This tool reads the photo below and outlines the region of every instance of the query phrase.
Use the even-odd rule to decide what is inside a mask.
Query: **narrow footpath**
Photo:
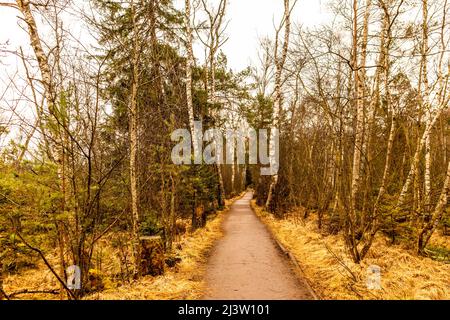
[[[226,300],[309,300],[313,298],[306,286],[296,277],[288,260],[281,253],[266,227],[256,216],[250,206],[253,193],[249,192],[233,204],[223,224],[225,235],[216,245],[208,262],[206,277],[208,289],[205,299]]]

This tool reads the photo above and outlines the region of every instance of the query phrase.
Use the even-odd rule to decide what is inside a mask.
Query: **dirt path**
[[[208,264],[206,278],[208,289],[205,299],[230,300],[280,300],[284,299],[289,300],[312,299],[311,295],[305,286],[295,276],[286,258],[282,256],[269,232],[263,224],[255,215],[250,206],[251,193],[247,193],[244,197],[234,203],[224,223],[225,236],[219,241],[213,251]]]

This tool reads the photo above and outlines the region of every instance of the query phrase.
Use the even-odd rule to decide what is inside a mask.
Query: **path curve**
[[[307,288],[295,275],[288,260],[279,251],[270,233],[265,226],[256,216],[250,206],[250,202],[253,193],[249,192],[232,205],[223,226],[226,235],[215,245],[207,266],[206,279],[208,291],[204,299],[225,300],[309,300],[313,298]]]

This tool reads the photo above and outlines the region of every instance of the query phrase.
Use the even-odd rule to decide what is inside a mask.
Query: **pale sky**
[[[223,49],[225,53],[228,57],[229,65],[233,70],[240,70],[248,66],[251,61],[256,62],[251,58],[255,57],[259,46],[259,38],[274,34],[274,25],[278,25],[283,12],[283,0],[229,0],[227,15],[229,22],[228,28],[226,32],[229,38]],[[28,39],[25,33],[18,27],[17,20],[17,13],[15,9],[0,7],[0,44],[9,41],[10,45],[8,48],[13,51],[21,45],[26,47],[28,44]],[[293,22],[311,26],[327,20],[328,16],[325,4],[326,0],[299,0],[293,12]],[[17,63],[15,58],[9,58],[5,60],[3,56],[2,62],[7,62],[11,67]],[[184,5],[184,0],[175,0],[176,7],[182,9]],[[212,4],[217,3],[217,0],[209,0]]]
[[[222,49],[228,58],[228,66],[235,71],[240,71],[251,65],[256,66],[258,62],[258,51],[260,44],[259,39],[267,36],[274,37],[274,25],[278,26],[284,11],[283,0],[229,0],[226,18],[229,22],[226,34],[229,39]],[[26,85],[15,75],[19,69],[22,78],[22,63],[13,53],[0,54],[0,98],[5,91],[7,92],[0,104],[0,118],[8,117],[10,107],[6,102],[13,103],[17,100],[22,100],[19,89]],[[0,45],[7,43],[6,50],[13,52],[18,51],[19,47],[23,47],[25,54],[34,55],[30,49],[28,34],[18,26],[18,11],[12,8],[0,6]],[[328,0],[298,0],[292,16],[293,24],[300,24],[311,27],[317,24],[325,22],[330,18],[325,4]],[[71,30],[72,34],[79,35],[80,42],[89,43],[90,36],[84,35],[79,21],[72,18],[63,18],[65,27]],[[204,51],[199,49],[199,42],[194,46],[196,58],[202,63]],[[182,11],[184,7],[184,0],[174,0],[175,7]],[[83,6],[84,0],[73,0],[76,6]],[[23,113],[21,108],[17,110],[23,116],[28,117],[30,111]],[[14,79],[13,82],[17,88],[6,87],[11,85],[10,79]],[[42,26],[43,21],[36,17],[38,26]],[[211,4],[218,4],[218,0],[209,0]],[[39,27],[41,35],[46,28]],[[12,0],[3,0],[3,2],[16,2]],[[40,38],[45,42],[45,35]],[[0,140],[0,145],[4,144]]]
[[[245,68],[251,62],[257,62],[253,60],[257,56],[257,52],[259,45],[259,38],[269,35],[274,35],[274,25],[278,26],[284,11],[283,0],[231,0],[228,9],[228,14],[227,16],[230,21],[227,31],[229,38],[228,43],[225,44],[224,51],[228,57],[229,64],[233,69],[238,70]],[[326,21],[327,17],[325,5],[322,4],[323,0],[299,0],[293,12],[293,22],[307,26],[311,26]]]

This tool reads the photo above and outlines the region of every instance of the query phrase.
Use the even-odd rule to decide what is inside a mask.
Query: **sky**
[[[227,15],[229,23],[226,33],[229,39],[223,48],[223,50],[228,57],[229,66],[234,70],[238,71],[243,69],[254,61],[259,45],[259,39],[265,36],[274,34],[274,25],[278,25],[283,13],[283,0],[229,0]],[[10,44],[9,48],[13,50],[19,46],[27,46],[28,40],[24,31],[19,28],[16,10],[11,8],[0,7],[0,44],[8,41]],[[308,26],[313,26],[318,23],[326,21],[328,16],[325,4],[325,0],[298,0],[295,8],[293,11],[293,22],[302,24]],[[181,10],[184,6],[184,0],[175,0],[175,6]],[[8,64],[13,65],[17,63],[15,59],[7,58]],[[211,4],[218,3],[218,0],[209,0]],[[5,58],[2,58],[2,62],[5,62]]]
[[[257,63],[257,53],[260,43],[259,39],[269,35],[274,37],[275,31],[275,26],[279,26],[284,10],[283,0],[229,0],[227,11],[227,18],[229,22],[226,34],[229,39],[222,49],[227,56],[229,65],[233,70],[238,71],[244,69],[251,64]],[[326,0],[298,0],[298,1],[292,13],[292,19],[293,23],[300,24],[311,27],[328,20],[329,15],[324,4]],[[182,9],[184,5],[184,1],[178,0],[176,4],[178,8]],[[217,4],[218,0],[208,0],[212,5]],[[201,55],[198,49],[196,55]]]
[[[228,17],[230,21],[228,27],[227,32],[229,39],[224,47],[224,51],[228,57],[228,61],[232,69],[239,70],[256,61],[252,60],[257,56],[257,51],[259,47],[259,39],[268,35],[274,35],[275,26],[278,26],[284,11],[283,0],[231,0],[228,9]],[[318,23],[323,22],[327,17],[325,6],[321,4],[322,0],[299,0],[294,9],[292,19],[294,23],[298,23],[307,26],[313,26]]]
[[[226,33],[229,39],[222,49],[228,59],[228,67],[237,72],[242,70],[251,65],[255,67],[258,63],[258,51],[260,44],[260,39],[267,36],[273,38],[275,27],[279,25],[284,11],[283,0],[228,0],[227,15],[228,26]],[[22,47],[26,55],[31,52],[27,33],[19,27],[19,14],[16,9],[0,6],[0,45],[7,43],[6,49],[13,52]],[[6,90],[10,83],[10,79],[14,77],[14,84],[19,87],[24,85],[15,74],[18,69],[22,69],[22,62],[13,54],[0,54],[0,114],[0,118],[11,108],[5,104],[5,99],[11,102],[22,98],[19,91],[10,87]],[[326,21],[330,18],[325,5],[327,0],[298,0],[295,8],[292,13],[292,24],[300,24],[311,27]],[[65,27],[80,35],[80,39],[83,39],[83,33],[82,28],[76,28],[81,24],[75,19],[65,20]],[[202,62],[204,52],[197,43],[194,47],[196,57]],[[184,0],[174,0],[175,7],[184,10]],[[82,6],[85,0],[73,0],[76,6]],[[213,6],[218,4],[220,0],[207,0]],[[14,3],[14,0],[4,0],[0,2]],[[91,37],[84,35],[85,42]],[[42,22],[37,18],[38,27]],[[2,93],[7,92],[2,101]],[[39,26],[41,34],[44,29]],[[45,35],[40,39],[45,40]],[[0,145],[4,144],[0,140]]]

